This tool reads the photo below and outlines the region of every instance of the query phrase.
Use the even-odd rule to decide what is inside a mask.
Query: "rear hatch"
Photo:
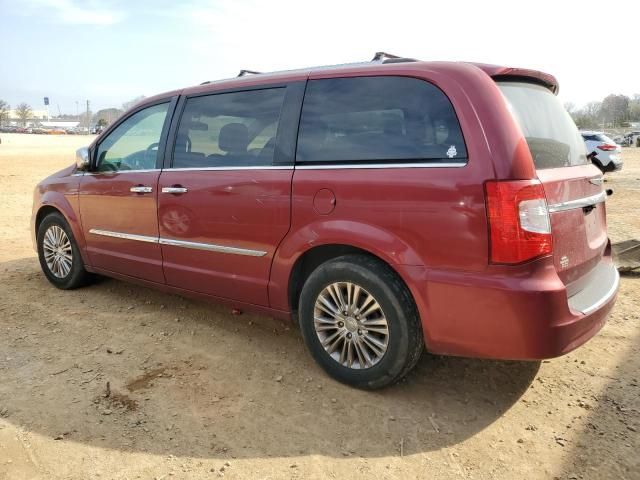
[[[524,134],[533,158],[538,178],[543,185],[550,213],[555,268],[560,278],[567,287],[569,297],[585,287],[605,252],[608,242],[606,227],[605,200],[607,195],[603,190],[601,173],[588,159],[584,141],[573,121],[556,96],[547,88],[537,84],[520,81],[499,81],[498,85],[507,101],[509,108]]]

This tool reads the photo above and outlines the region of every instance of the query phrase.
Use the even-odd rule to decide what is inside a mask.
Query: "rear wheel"
[[[299,312],[301,330],[306,344],[315,360],[333,377],[340,381],[360,388],[375,389],[395,383],[410,371],[419,359],[423,346],[421,324],[412,298],[406,286],[389,266],[371,256],[351,254],[336,258],[319,266],[306,280],[300,298]]]
[[[89,279],[89,275],[84,268],[83,262],[74,237],[68,224],[62,215],[58,213],[51,213],[42,220],[37,233],[37,247],[40,264],[44,274],[53,285],[61,289],[72,289],[77,288],[87,283]]]

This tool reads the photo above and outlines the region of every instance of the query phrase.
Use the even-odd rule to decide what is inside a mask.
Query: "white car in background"
[[[587,153],[591,155],[591,160],[603,173],[608,172],[616,171],[621,169],[623,165],[623,161],[621,155],[622,148],[602,132],[594,131],[580,131],[587,148]]]

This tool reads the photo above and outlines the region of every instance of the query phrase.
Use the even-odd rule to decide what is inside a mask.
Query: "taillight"
[[[518,180],[516,181],[489,181],[485,183],[486,203],[490,234],[490,259],[491,263],[516,264],[552,253],[552,241],[550,219],[543,187],[539,180]]]
[[[598,145],[597,148],[603,151],[611,151],[616,149],[617,147],[616,145],[606,144],[601,144],[603,145]]]

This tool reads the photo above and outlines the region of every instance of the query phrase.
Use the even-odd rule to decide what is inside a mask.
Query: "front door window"
[[[170,104],[165,103],[146,108],[132,115],[117,127],[99,144],[97,154],[97,172],[114,172],[132,170],[146,170],[156,168],[158,148],[167,112]]]

